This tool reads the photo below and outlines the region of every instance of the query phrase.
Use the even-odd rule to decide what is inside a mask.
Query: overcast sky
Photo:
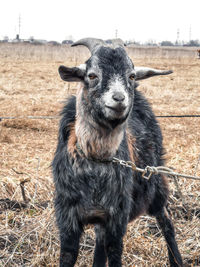
[[[165,40],[176,41],[178,28],[180,32],[180,40],[188,41],[191,34],[191,39],[200,39],[200,0],[106,0],[15,0],[0,0],[0,39],[7,35],[10,38],[14,38],[19,30],[18,23],[19,13],[21,17],[21,38],[25,39],[33,36],[37,39],[42,39],[62,41],[71,35],[76,40],[85,37],[95,37],[105,39],[114,38],[117,30],[117,35],[124,40],[132,40],[144,42],[150,40],[160,41]]]

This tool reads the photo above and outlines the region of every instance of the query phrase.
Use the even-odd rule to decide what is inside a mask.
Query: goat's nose
[[[122,102],[125,98],[124,94],[120,92],[117,92],[113,94],[112,98],[117,102]]]

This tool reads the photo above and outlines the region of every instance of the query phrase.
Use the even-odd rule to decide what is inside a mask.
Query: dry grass
[[[53,209],[53,186],[50,166],[56,145],[58,120],[37,120],[17,119],[15,120],[1,120],[0,125],[0,199],[0,266],[58,266],[59,248],[58,234],[55,224]],[[61,47],[0,44],[0,116],[53,115],[57,115],[61,109],[65,98],[71,93],[75,93],[76,84],[65,84],[58,78],[57,69],[60,64],[75,65],[82,63],[89,55],[86,49]],[[135,65],[141,65],[174,70],[174,74],[164,77],[153,78],[142,82],[139,88],[145,94],[152,104],[154,110],[157,115],[172,114],[200,114],[200,60],[195,58],[195,50],[187,49],[175,50],[157,48],[153,49],[128,48],[128,52],[134,60]],[[171,193],[169,206],[176,230],[178,243],[186,266],[200,266],[200,183],[180,178],[180,187],[186,203],[185,208],[172,180],[169,180]],[[167,165],[174,167],[177,171],[200,176],[200,163],[197,165],[200,154],[200,135],[199,130],[200,118],[181,118],[165,119],[159,119],[163,132],[166,151]],[[124,249],[123,260],[124,266],[167,266],[167,252],[165,243],[154,219],[144,215],[129,225],[127,233],[124,239]],[[94,235],[92,227],[87,227],[83,236],[77,266],[91,266],[94,243]],[[20,182],[27,179],[31,179],[24,184],[27,202],[23,200],[21,191]]]

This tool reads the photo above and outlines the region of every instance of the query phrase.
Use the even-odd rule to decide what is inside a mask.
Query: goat
[[[77,92],[77,96],[70,97],[63,109],[60,124],[57,149],[52,163],[55,187],[55,211],[57,223],[60,233],[60,266],[74,266],[78,254],[80,238],[86,224],[95,224],[96,242],[93,263],[93,267],[105,267],[108,259],[109,267],[120,267],[123,248],[123,237],[126,232],[128,222],[145,213],[156,217],[158,223],[161,228],[167,243],[170,266],[182,266],[182,261],[175,238],[174,228],[166,208],[168,193],[168,186],[166,178],[160,175],[152,175],[149,180],[144,179],[141,174],[113,162],[113,156],[126,161],[132,161],[142,168],[148,165],[155,166],[163,165],[163,151],[161,130],[150,106],[142,94],[137,89],[137,81],[157,75],[166,75],[173,72],[140,67],[136,68],[127,54],[121,40],[116,40],[111,48],[101,40],[93,38],[85,38],[73,44],[73,46],[84,45],[91,51],[91,56],[82,66],[69,68],[64,66],[59,66],[59,74],[64,81],[75,81],[83,84]]]

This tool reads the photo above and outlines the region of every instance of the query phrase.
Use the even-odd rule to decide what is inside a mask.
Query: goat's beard
[[[103,120],[100,122],[94,121],[90,114],[86,114],[89,116],[80,116],[80,114],[76,118],[75,128],[75,132],[77,137],[77,141],[85,155],[89,158],[104,159],[108,159],[114,156],[116,153],[123,138],[125,125],[121,123],[120,125],[116,126],[111,130],[111,124],[106,126]],[[114,126],[114,122],[113,123]]]
[[[125,123],[127,120],[129,116],[131,109],[131,107],[130,107],[123,113],[119,115],[121,116],[117,116],[117,114],[114,114],[114,112],[110,114],[104,109],[106,109],[105,106],[102,112],[102,109],[96,110],[95,109],[93,118],[97,124],[104,128],[108,130],[113,130],[117,127]]]
[[[111,131],[113,130],[120,125],[124,124],[128,117],[129,113],[128,112],[125,116],[118,118],[101,118],[99,117],[95,118],[96,123],[101,126],[101,127]]]

